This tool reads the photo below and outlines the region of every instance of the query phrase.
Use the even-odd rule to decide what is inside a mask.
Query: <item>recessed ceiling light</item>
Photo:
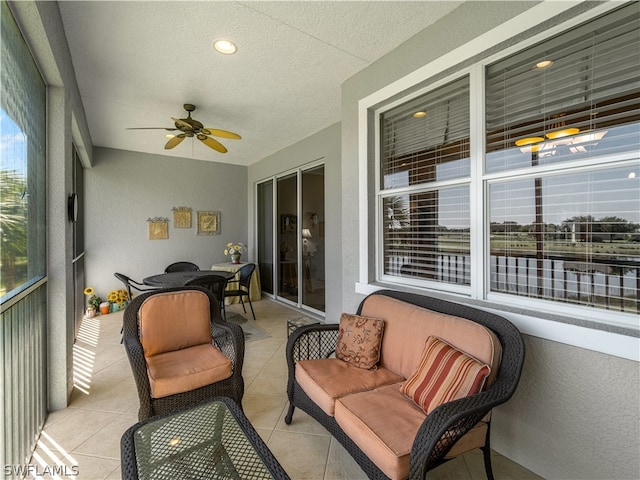
[[[228,40],[216,40],[214,43],[214,49],[220,53],[228,55],[233,54],[238,50],[235,44]]]
[[[413,114],[413,117],[417,118],[421,118],[426,116],[428,114],[424,111],[418,111]]]
[[[549,60],[546,60],[536,63],[536,68],[541,69],[546,68],[552,65],[553,63],[553,61]]]

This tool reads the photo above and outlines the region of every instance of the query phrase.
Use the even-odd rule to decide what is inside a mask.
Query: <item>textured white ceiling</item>
[[[59,5],[94,145],[127,150],[246,165],[253,163],[340,120],[340,85],[348,78],[460,5],[461,1],[410,1],[406,2],[366,1],[247,1],[174,1],[170,2],[114,1],[60,1]],[[230,151],[221,155],[193,139],[187,139],[173,150],[164,150],[166,130],[125,130],[129,127],[173,127],[172,117],[185,118],[184,103],[194,103],[198,109],[191,115],[206,126],[239,132],[243,140],[219,139]],[[213,50],[212,43],[217,38],[228,38],[238,45],[238,53],[224,57]]]

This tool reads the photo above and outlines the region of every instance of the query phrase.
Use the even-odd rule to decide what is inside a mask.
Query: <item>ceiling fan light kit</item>
[[[227,148],[211,136],[215,136],[225,138],[238,140],[242,137],[235,133],[225,130],[210,128],[205,128],[202,123],[192,118],[191,113],[196,107],[192,104],[184,104],[184,108],[188,113],[187,118],[178,118],[170,117],[174,122],[174,128],[158,127],[127,128],[130,130],[143,129],[160,129],[170,131],[178,131],[183,132],[172,136],[164,146],[165,149],[171,149],[177,146],[186,138],[190,138],[195,137],[208,147],[221,153],[227,153]]]

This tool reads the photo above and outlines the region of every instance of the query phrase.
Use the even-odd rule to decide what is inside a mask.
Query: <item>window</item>
[[[442,289],[482,299],[535,306],[552,311],[559,302],[591,309],[638,314],[640,307],[640,13],[636,4],[628,4],[510,56],[474,65],[470,74],[416,97],[379,110],[378,244],[379,250],[378,280]],[[475,96],[484,98],[484,118],[473,118],[469,105]]]
[[[470,154],[469,127],[469,79],[465,77],[421,96],[381,114],[381,179],[380,192],[382,217],[383,275],[393,277],[407,277],[427,281],[469,285],[470,214],[469,209]]]
[[[638,166],[640,143],[640,24],[637,6],[616,11],[486,67],[486,173],[497,173],[488,183],[488,210],[490,229],[490,291],[615,310],[638,312],[638,280],[640,276],[640,174]]]
[[[3,302],[36,280],[44,277],[46,269],[45,203],[46,185],[45,171],[46,95],[44,83],[6,3],[2,2],[1,82],[0,127],[2,134],[0,178],[0,296]]]

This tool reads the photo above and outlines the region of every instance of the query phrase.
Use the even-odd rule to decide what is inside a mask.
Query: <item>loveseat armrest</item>
[[[288,369],[287,393],[290,400],[292,399],[295,376],[295,366],[298,361],[303,360],[328,358],[335,352],[339,330],[339,324],[315,324],[313,325],[301,326],[291,333],[288,339],[285,352]]]
[[[522,364],[504,368],[507,372],[501,377],[487,390],[471,396],[448,402],[437,407],[426,417],[417,433],[412,446],[410,458],[410,480],[426,479],[427,472],[445,462],[445,457],[457,441],[476,425],[495,407],[509,400],[514,393],[517,382],[512,381],[511,375],[519,377]],[[486,448],[488,445],[488,430]]]

